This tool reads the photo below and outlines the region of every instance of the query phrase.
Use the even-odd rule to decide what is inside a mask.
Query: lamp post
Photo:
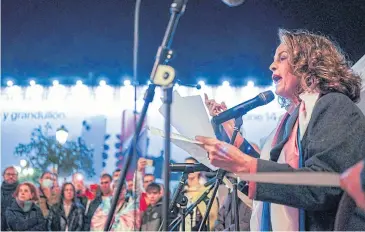
[[[62,147],[66,142],[69,134],[67,129],[66,129],[64,125],[60,125],[62,126],[56,130],[56,139],[58,142],[60,146],[60,152],[62,152]],[[53,171],[54,173],[58,173],[58,165],[56,164],[54,164]]]
[[[61,127],[57,129],[56,134],[56,140],[62,145],[66,143],[68,136],[68,131],[64,126],[63,124]]]

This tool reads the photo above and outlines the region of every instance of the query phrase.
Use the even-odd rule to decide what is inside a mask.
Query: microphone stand
[[[206,223],[209,216],[210,211],[216,196],[218,189],[221,184],[226,173],[226,171],[222,169],[219,169],[217,174],[216,176],[216,180],[213,191],[213,194],[209,201],[206,212],[201,223],[199,227],[199,231],[202,231],[203,228]],[[242,117],[239,117],[235,119],[235,124],[233,133],[232,137],[230,141],[230,144],[234,144],[237,134],[239,131],[243,123]],[[239,222],[238,207],[235,206],[233,209],[234,215],[232,216],[236,216],[235,219],[235,230],[239,232]],[[231,197],[235,196],[236,198],[235,202],[239,202],[237,200],[238,195],[237,194],[237,187],[235,190],[236,194]]]
[[[175,77],[175,71],[172,67],[167,65],[172,57],[172,50],[170,49],[175,31],[181,15],[184,13],[187,4],[187,0],[174,0],[170,7],[171,14],[164,36],[161,46],[158,49],[150,77],[152,84],[149,85],[144,97],[144,103],[140,117],[136,126],[133,138],[134,144],[137,144],[139,137],[147,112],[149,105],[153,100],[156,86],[162,86],[164,90],[164,101],[166,113],[165,128],[165,132],[164,183],[166,191],[165,190],[163,205],[163,220],[164,218],[163,230],[167,232],[167,223],[169,203],[169,186],[170,174],[169,170],[170,152],[171,145],[170,144],[170,129],[172,94],[172,89]],[[119,200],[119,196],[125,181],[127,172],[133,158],[133,145],[128,149],[126,157],[117,185],[116,191],[112,199],[111,208],[109,212],[107,220],[104,227],[104,231],[109,231],[111,228],[111,223]]]
[[[169,206],[169,211],[171,212],[173,210],[177,200],[180,197],[178,196],[184,192],[182,191],[185,185],[188,175],[188,173],[186,172],[184,172],[181,177],[179,184],[175,191]]]
[[[173,231],[178,227],[181,222],[182,224],[182,226],[185,227],[185,219],[186,215],[187,215],[193,212],[193,211],[201,202],[205,200],[210,192],[215,186],[216,185],[211,185],[198,199],[198,200],[188,207],[183,214],[179,217],[175,218],[175,220],[171,222],[171,223],[169,227],[172,228],[168,231]],[[181,231],[185,231],[184,229]]]

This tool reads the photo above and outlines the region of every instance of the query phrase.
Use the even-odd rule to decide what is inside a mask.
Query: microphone
[[[240,5],[244,3],[246,1],[244,0],[222,0],[225,4],[231,7],[239,6]]]
[[[215,183],[217,178],[218,177],[214,177],[212,178],[204,184],[204,187],[207,187]]]
[[[212,120],[217,125],[227,121],[234,118],[237,118],[244,115],[249,111],[257,107],[268,104],[269,103],[275,98],[273,92],[271,91],[266,91],[262,93],[261,93],[254,98],[244,102],[229,109],[213,117]]]
[[[170,171],[173,172],[181,172],[190,173],[204,171],[208,172],[211,171],[209,168],[204,165],[200,163],[199,164],[183,163],[178,163],[174,164],[170,164]]]

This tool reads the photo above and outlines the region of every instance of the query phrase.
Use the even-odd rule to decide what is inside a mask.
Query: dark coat
[[[11,205],[6,211],[6,220],[10,230],[15,231],[46,231],[46,221],[43,216],[41,210],[37,205],[33,203],[30,210],[28,212],[24,212],[22,208],[18,205],[18,203],[14,200]]]
[[[15,191],[18,184],[19,183],[9,184],[3,182],[1,188],[1,231],[5,231],[8,228],[5,215],[6,210],[12,203],[15,199],[13,196],[13,194]]]
[[[235,231],[235,227],[234,223],[237,218],[232,218],[232,193],[229,193],[224,202],[218,213],[218,218],[215,224],[214,230],[217,231]],[[240,231],[250,231],[250,223],[251,213],[252,213],[251,209],[247,206],[239,199],[238,198],[238,203],[239,223],[239,227]]]
[[[312,115],[306,131],[301,142],[302,149],[302,153],[305,163],[303,168],[295,169],[286,164],[282,164],[276,163],[284,144],[288,140],[288,136],[281,141],[272,149],[270,155],[272,160],[268,161],[258,159],[257,172],[304,172],[320,171],[341,173],[364,158],[365,154],[365,117],[358,107],[345,95],[338,93],[330,93],[323,96],[319,99],[314,107]],[[335,219],[340,200],[343,194],[341,189],[333,187],[325,187],[303,186],[256,183],[255,200],[265,201],[305,209],[305,229],[325,231],[334,229]],[[293,127],[295,120],[288,120],[289,126]]]
[[[336,218],[334,230],[337,231],[364,231],[365,225],[365,211],[357,207],[356,204],[350,196],[346,193],[344,193],[340,202],[337,213]]]
[[[72,204],[68,217],[66,217],[63,205],[61,202],[55,205],[54,205],[50,208],[50,212],[47,219],[47,226],[48,230],[53,231],[64,231],[66,230],[66,226],[68,226],[68,231],[83,231],[84,225],[84,207],[77,201]]]
[[[158,231],[160,227],[162,220],[162,199],[154,206],[148,206],[147,210],[144,212],[142,218],[141,231]]]
[[[90,203],[88,210],[85,216],[84,229],[84,231],[90,231],[90,227],[92,218],[96,210],[101,203],[102,202],[102,198],[101,194],[98,194],[94,200]]]

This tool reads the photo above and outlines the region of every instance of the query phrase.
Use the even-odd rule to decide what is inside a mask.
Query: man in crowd
[[[55,174],[51,172],[47,171],[42,174],[40,179],[39,180],[39,185],[40,185],[38,189],[39,193],[39,205],[41,209],[42,213],[45,218],[48,216],[50,207],[58,203],[60,199],[60,193],[57,181],[57,178]]]
[[[148,198],[146,193],[144,192],[142,192],[140,203],[140,208],[141,212],[144,212],[147,208],[149,204]],[[145,174],[143,180],[143,186],[145,190],[147,188],[149,184],[153,183],[155,180],[155,178],[153,174]]]
[[[162,214],[162,204],[161,191],[161,187],[159,184],[153,182],[153,183],[149,184],[146,189],[147,198],[149,203],[147,210],[143,213],[141,231],[158,231],[162,221],[161,222]]]
[[[138,209],[138,205],[140,200],[141,192],[144,192],[142,181],[144,170],[147,163],[145,159],[141,158],[138,161],[137,170],[134,175],[135,180],[133,181],[137,184],[134,191],[136,196],[136,203],[133,198],[128,201],[129,202],[125,201],[126,187],[126,183],[124,183],[123,187],[120,193],[119,198],[112,222],[110,226],[112,231],[133,231],[140,228],[140,210]],[[91,220],[90,231],[99,231],[104,229],[107,218],[111,208],[111,198],[107,199],[108,200],[103,200],[99,206],[96,210]],[[114,192],[116,189],[117,185],[118,184],[114,183]],[[137,208],[134,207],[137,205]]]
[[[84,227],[85,231],[90,231],[90,226],[91,220],[96,210],[100,205],[103,201],[108,201],[112,198],[111,197],[113,194],[111,186],[112,181],[112,177],[108,174],[106,174],[106,173],[101,176],[100,181],[100,187],[101,195],[97,195],[95,199],[91,202],[88,208],[88,210],[85,217],[85,223]]]
[[[1,231],[6,231],[8,228],[6,221],[5,214],[6,209],[10,206],[14,198],[13,199],[13,194],[15,191],[18,185],[18,173],[14,167],[10,166],[5,169],[3,173],[3,182],[1,186]]]

